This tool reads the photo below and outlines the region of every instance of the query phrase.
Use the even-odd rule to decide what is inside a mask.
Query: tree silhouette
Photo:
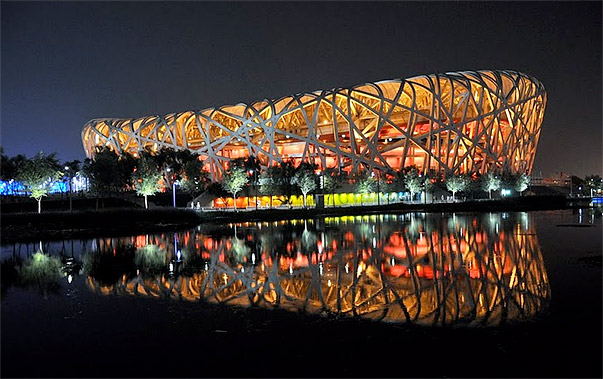
[[[71,160],[73,161],[68,161],[64,163],[64,176],[68,183],[69,197],[69,211],[72,211],[72,195],[73,191],[72,186],[73,179],[77,174],[80,168],[80,160]]]

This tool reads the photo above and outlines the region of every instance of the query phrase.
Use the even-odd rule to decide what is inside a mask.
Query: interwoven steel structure
[[[107,146],[119,153],[126,152],[135,154],[143,149],[157,150],[166,147],[191,150],[200,154],[206,161],[213,178],[220,177],[228,160],[239,157],[256,156],[266,167],[285,160],[313,162],[321,168],[338,168],[354,174],[364,169],[385,171],[415,165],[424,171],[444,174],[509,170],[530,173],[533,164],[546,104],[546,93],[543,85],[536,79],[518,72],[484,70],[425,75],[404,79],[397,79],[288,96],[275,100],[264,100],[252,103],[132,119],[103,118],[90,120],[81,132],[84,148],[89,157],[93,156],[96,146]]]

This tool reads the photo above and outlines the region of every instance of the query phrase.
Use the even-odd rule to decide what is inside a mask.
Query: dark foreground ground
[[[479,212],[522,211],[564,209],[571,206],[564,196],[529,196],[502,199],[448,203],[409,204],[405,203],[343,207],[246,210],[237,211],[195,211],[184,208],[161,207],[152,209],[121,207],[97,210],[84,210],[71,212],[63,211],[46,211],[40,214],[34,213],[12,213],[0,212],[0,236],[2,243],[10,243],[19,241],[56,240],[68,238],[86,238],[107,235],[126,235],[164,231],[175,231],[193,227],[202,223],[223,223],[253,221],[270,221],[331,216],[376,214],[380,213],[429,212]]]
[[[232,308],[228,306],[131,297],[102,296],[91,293],[82,282],[62,296],[49,295],[43,302],[38,295],[11,288],[2,299],[2,377],[480,377],[602,377],[601,282],[601,231],[599,222],[597,227],[584,228],[558,227],[555,222],[537,222],[536,227],[551,287],[551,302],[548,311],[534,321],[499,327],[469,329],[461,327],[418,327],[345,319],[326,318],[277,310]]]

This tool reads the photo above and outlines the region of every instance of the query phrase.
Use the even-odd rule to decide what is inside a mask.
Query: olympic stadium
[[[508,170],[513,173],[531,173],[547,100],[544,85],[533,77],[516,71],[502,70],[483,70],[434,74],[362,84],[349,88],[339,88],[302,93],[273,100],[266,99],[249,104],[240,104],[131,119],[121,118],[100,118],[89,121],[83,128],[82,139],[87,157],[93,157],[96,146],[106,146],[120,154],[125,152],[136,155],[144,149],[156,151],[162,148],[188,149],[201,155],[213,180],[221,176],[230,159],[255,155],[265,167],[288,160],[297,164],[303,161],[316,164],[320,169],[335,168],[354,175],[363,170],[394,170],[413,165],[428,174],[449,174]]]

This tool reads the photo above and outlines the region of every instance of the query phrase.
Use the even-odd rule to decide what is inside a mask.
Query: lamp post
[[[380,206],[380,172],[378,169],[377,174],[377,198],[378,206]]]
[[[247,172],[251,175],[252,175],[254,190],[255,194],[254,199],[255,197],[255,207],[257,211],[257,191],[255,177],[255,170],[251,169]],[[248,198],[248,207],[249,205],[249,196]]]
[[[258,196],[257,179],[257,172],[258,171],[254,170],[254,175],[253,173],[254,181],[255,201],[255,205],[256,211],[258,208]]]
[[[377,171],[377,175],[376,175],[374,171],[372,172],[371,173],[371,177],[373,177],[377,176],[377,199],[378,205],[380,205],[380,200],[379,196],[380,188],[380,177],[378,169]]]
[[[175,190],[176,192],[175,185],[175,180],[173,180],[172,183],[173,204],[174,209],[176,206],[176,199]],[[169,182],[172,177],[169,173],[172,171],[172,168],[168,166],[167,168],[166,166],[166,171],[168,174],[167,178],[166,176],[167,181],[166,185],[169,185]]]
[[[173,186],[173,207],[176,208],[176,185],[177,181],[175,180],[174,179]]]
[[[320,173],[321,180],[321,184],[322,198],[323,208],[326,208],[325,194],[324,175],[324,171]],[[333,195],[332,196],[333,198]]]
[[[67,177],[69,184],[69,210],[71,213],[72,209],[72,178],[71,176],[72,174],[69,166],[65,166],[64,168],[67,175]]]

